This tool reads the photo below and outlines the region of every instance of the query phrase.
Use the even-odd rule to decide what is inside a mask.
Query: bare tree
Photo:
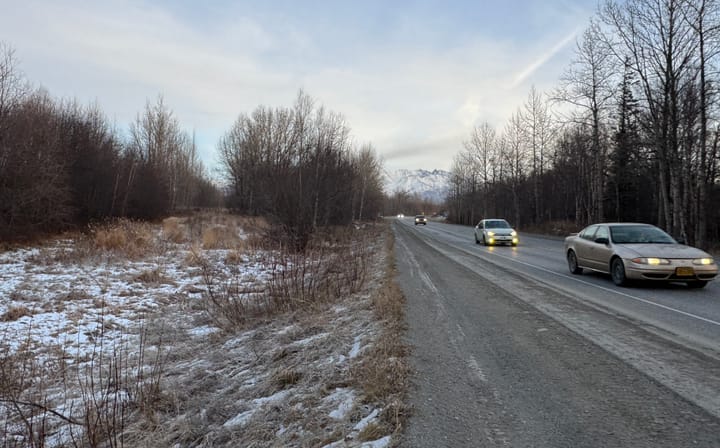
[[[464,147],[468,153],[467,157],[474,173],[479,176],[480,190],[480,194],[482,206],[481,213],[483,217],[487,217],[489,212],[489,203],[490,187],[496,163],[496,136],[495,130],[486,122],[483,123],[473,128],[470,139],[464,142]]]
[[[635,71],[642,86],[649,122],[647,128],[652,139],[658,164],[660,207],[659,222],[673,234],[686,237],[687,216],[682,205],[682,174],[685,169],[683,164],[689,162],[680,155],[680,96],[683,84],[687,79],[697,42],[692,37],[692,28],[683,20],[681,8],[682,2],[678,0],[629,0],[622,5],[607,0],[601,11],[601,18],[612,30],[619,43],[608,41],[620,62],[629,56],[631,68]]]
[[[591,201],[590,208],[592,221],[601,221],[605,220],[604,203],[606,162],[608,153],[608,145],[604,135],[606,135],[604,128],[608,120],[615,93],[613,88],[616,78],[615,61],[611,51],[604,42],[598,23],[592,22],[577,45],[575,57],[561,78],[560,85],[555,91],[553,99],[570,105],[574,107],[570,121],[589,128],[592,137],[589,157],[592,161],[591,180],[589,184],[591,191]]]
[[[533,85],[523,110],[518,117],[522,123],[523,134],[525,138],[524,144],[529,148],[531,159],[534,204],[534,214],[533,221],[538,224],[543,218],[543,196],[541,186],[542,179],[550,159],[551,143],[553,136],[553,126],[548,104]]]

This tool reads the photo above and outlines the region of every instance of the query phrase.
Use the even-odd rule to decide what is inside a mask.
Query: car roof
[[[657,227],[653,225],[645,223],[627,222],[605,222],[603,223],[590,224],[593,225],[603,225],[612,227],[617,226],[644,226]]]

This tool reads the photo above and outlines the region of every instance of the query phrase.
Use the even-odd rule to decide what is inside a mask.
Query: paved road
[[[431,222],[427,227],[414,227],[411,220],[397,220],[394,224],[400,283],[408,299],[407,311],[409,342],[413,345],[414,389],[411,394],[414,410],[402,445],[407,447],[472,446],[566,447],[674,447],[693,446],[720,447],[720,284],[712,283],[702,290],[691,290],[678,285],[617,288],[607,276],[590,274],[579,277],[568,274],[560,240],[522,235],[519,248],[475,246],[471,228]]]

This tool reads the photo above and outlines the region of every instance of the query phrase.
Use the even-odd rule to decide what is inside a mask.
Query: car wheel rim
[[[577,268],[577,264],[576,259],[574,253],[570,252],[568,256],[568,260],[570,269],[571,271],[575,271]]]

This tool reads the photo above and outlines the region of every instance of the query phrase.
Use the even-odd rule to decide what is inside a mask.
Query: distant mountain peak
[[[402,190],[411,194],[416,194],[426,200],[438,203],[443,203],[449,190],[450,172],[438,169],[429,170],[421,169],[409,170],[411,169],[400,169],[392,172],[386,171],[384,184],[386,193],[393,194]]]

